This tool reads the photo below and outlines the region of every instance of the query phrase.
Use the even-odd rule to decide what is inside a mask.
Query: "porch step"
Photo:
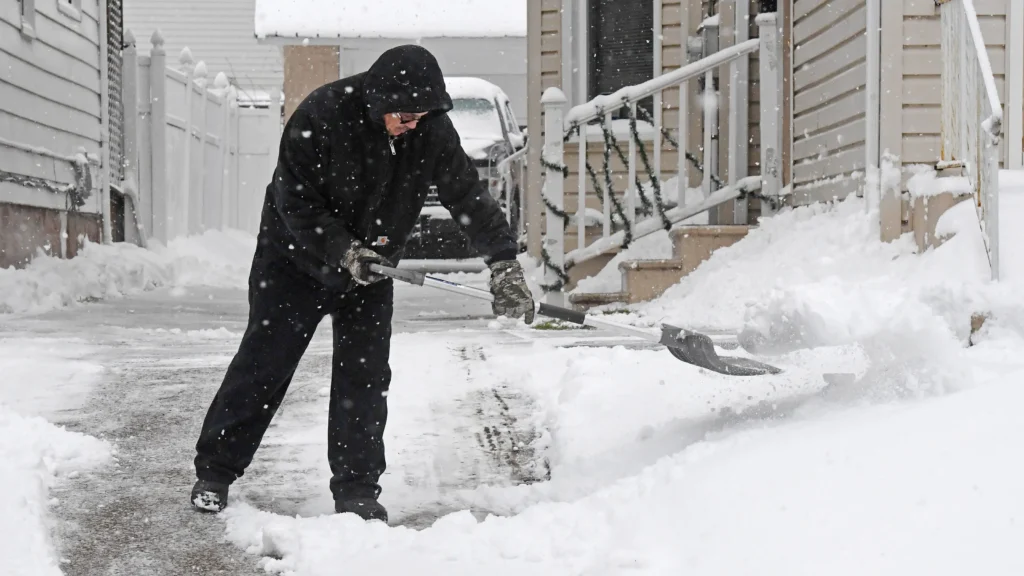
[[[628,303],[628,294],[624,292],[614,292],[612,293],[579,293],[570,295],[569,299],[571,304],[578,310],[586,310],[595,307],[612,304],[623,303]]]
[[[614,293],[577,293],[570,295],[569,300],[575,307],[585,310],[593,307],[616,303],[630,304],[652,300],[662,295],[667,289],[676,284],[710,258],[716,250],[733,245],[746,236],[752,226],[744,225],[723,225],[719,226],[685,226],[671,230],[669,234],[672,242],[672,258],[663,260],[627,260],[619,264],[622,290]]]

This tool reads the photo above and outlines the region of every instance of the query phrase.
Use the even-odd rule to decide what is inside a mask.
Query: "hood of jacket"
[[[396,112],[428,112],[428,117],[445,113],[452,109],[452,100],[447,92],[443,74],[435,57],[423,47],[414,45],[402,45],[384,52],[366,72],[363,85],[363,97],[367,107],[367,112],[373,121],[382,123],[384,114]]]

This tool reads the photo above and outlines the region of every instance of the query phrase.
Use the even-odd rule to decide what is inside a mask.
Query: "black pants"
[[[230,483],[240,477],[251,461],[275,413],[283,399],[295,371],[319,323],[328,313],[332,317],[334,343],[328,433],[328,461],[333,475],[329,486],[336,500],[380,496],[378,480],[385,468],[383,436],[387,415],[387,397],[391,376],[389,361],[394,282],[387,280],[344,293],[332,291],[296,270],[289,262],[258,248],[249,279],[249,322],[240,346],[207,413],[196,447],[195,467],[198,479]]]

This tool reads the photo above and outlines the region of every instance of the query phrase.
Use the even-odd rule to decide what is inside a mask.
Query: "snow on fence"
[[[999,279],[998,215],[1000,155],[1003,112],[987,50],[985,46],[973,0],[943,0],[941,7],[942,105],[941,159],[944,166],[960,166],[972,184],[975,194],[975,205],[981,221],[991,267],[993,281]]]
[[[545,118],[545,139],[541,159],[544,170],[542,196],[547,210],[546,231],[541,255],[545,266],[545,302],[562,305],[570,268],[728,202],[736,202],[736,223],[746,223],[748,196],[761,198],[762,214],[772,214],[781,201],[782,104],[782,43],[779,38],[779,24],[775,13],[763,13],[756,17],[760,38],[746,39],[746,27],[737,28],[736,44],[717,50],[718,22],[716,17],[703,22],[705,57],[636,86],[630,86],[565,111],[566,98],[559,88],[548,88],[541,100]],[[689,80],[704,77],[706,87],[714,87],[714,70],[726,66],[731,79],[729,94],[722,95],[706,92],[708,103],[719,97],[729,98],[729,124],[728,183],[717,179],[717,105],[704,105],[703,163],[684,150],[689,138],[689,114],[678,113],[678,126],[664,126],[660,109],[664,90],[679,87],[679,111],[689,110],[688,90],[682,89]],[[746,175],[748,146],[746,113],[748,93],[747,56],[758,51],[760,60],[761,175]],[[570,171],[564,163],[564,144],[575,133],[579,145],[576,214],[566,212],[564,180]],[[677,149],[677,198],[662,199],[661,187],[664,182],[660,160],[663,137]],[[604,168],[599,170],[589,164],[587,151],[587,125],[596,119],[604,136]],[[612,148],[628,169],[627,188],[619,199],[612,186],[609,163]],[[627,107],[631,132],[626,153],[614,137],[612,113]],[[686,205],[689,163],[696,163],[703,176],[701,200]],[[653,162],[647,156],[637,121],[652,122]],[[594,218],[586,206],[588,175],[603,212]],[[595,218],[602,223],[601,237],[587,244],[586,225]],[[576,225],[578,246],[566,252],[565,228]],[[638,103],[654,96],[655,114],[646,113]],[[747,20],[746,2],[737,2],[737,21]],[[647,177],[646,183],[638,175],[641,169]],[[598,170],[603,172],[604,182],[599,181]]]
[[[208,71],[203,61],[196,64],[187,48],[179,56],[177,69],[168,66],[163,39],[158,29],[152,36],[150,55],[138,55],[131,30],[125,32],[124,68],[126,177],[125,194],[133,200],[139,242],[152,238],[164,243],[177,237],[215,229],[237,229],[256,234],[265,191],[277,160],[277,149],[281,128],[281,96],[276,94],[268,108],[241,108],[238,104],[237,91],[220,72],[211,84]]]

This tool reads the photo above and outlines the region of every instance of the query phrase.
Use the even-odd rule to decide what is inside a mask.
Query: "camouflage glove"
[[[524,321],[528,324],[532,324],[535,312],[535,304],[531,293],[526,283],[521,265],[515,260],[495,262],[489,266],[491,273],[489,285],[490,290],[494,297],[492,305],[492,310],[495,315],[516,318],[524,317]]]
[[[366,247],[356,239],[345,253],[342,259],[342,265],[351,275],[357,283],[365,286],[388,278],[370,271],[369,264],[374,263],[389,267],[393,267],[387,259]]]

